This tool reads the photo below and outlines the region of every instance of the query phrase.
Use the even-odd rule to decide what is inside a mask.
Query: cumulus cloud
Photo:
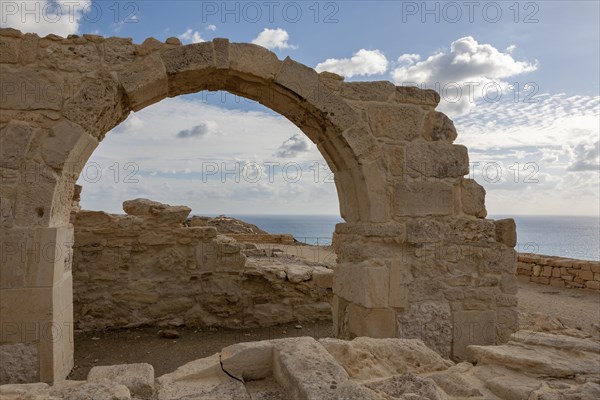
[[[206,41],[201,37],[201,35],[198,31],[194,31],[190,28],[189,28],[182,34],[177,37],[186,43],[198,43]]]
[[[135,134],[141,130],[145,125],[144,121],[140,118],[134,113],[131,113],[125,121],[118,126],[113,130],[116,133],[131,133]]]
[[[206,30],[211,31],[216,31],[217,29],[216,25],[213,24],[209,24],[206,28]]]
[[[442,93],[442,102],[439,109],[453,115],[458,115],[466,112],[474,105],[475,101],[487,95],[494,99],[496,91],[508,89],[509,85],[502,79],[537,70],[537,62],[518,61],[510,54],[515,47],[511,46],[504,52],[500,51],[489,44],[479,44],[471,35],[459,39],[451,43],[449,51],[441,51],[421,61],[413,54],[402,55],[398,60],[399,64],[392,72],[392,77],[395,83],[399,85],[414,84],[444,92],[444,88],[452,93]]]
[[[217,123],[213,121],[208,121],[206,122],[202,122],[196,125],[189,129],[180,130],[176,135],[179,138],[194,138],[205,137],[216,131],[217,127]]]
[[[84,10],[91,5],[91,0],[70,1],[66,0],[27,0],[15,2],[2,1],[2,18],[0,18],[0,27],[8,27],[18,29],[24,32],[29,32],[44,36],[48,34],[54,34],[65,37],[70,34],[74,34],[78,33]]]
[[[360,49],[350,58],[337,59],[333,58],[328,59],[318,64],[315,68],[318,72],[327,71],[350,78],[354,76],[367,76],[385,73],[388,68],[389,62],[384,54],[379,50],[372,50]]]
[[[275,154],[278,157],[287,158],[291,158],[296,156],[300,154],[308,152],[311,148],[310,142],[308,140],[303,134],[296,134],[285,141],[284,141]]]
[[[571,161],[566,171],[600,171],[600,141],[596,141],[595,143],[580,143],[570,149],[571,157]]]
[[[252,40],[252,43],[259,45],[271,50],[276,49],[295,49],[298,47],[288,43],[289,37],[288,32],[281,28],[271,29],[265,28],[256,38]]]

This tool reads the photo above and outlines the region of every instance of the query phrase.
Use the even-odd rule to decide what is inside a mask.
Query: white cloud
[[[167,99],[130,115],[128,119],[106,136],[88,161],[89,171],[83,173],[78,182],[83,185],[82,208],[122,213],[121,205],[124,200],[143,197],[171,204],[188,204],[195,213],[214,214],[307,214],[315,211],[332,214],[338,213],[337,193],[330,172],[325,170],[326,164],[315,145],[307,139],[301,131],[284,117],[268,111],[247,111],[225,108],[207,104],[193,95]],[[288,142],[287,153],[278,155],[284,142]],[[297,172],[301,172],[300,179],[296,181]],[[95,179],[99,170],[101,179]],[[179,134],[188,140],[178,138]],[[294,153],[293,158],[286,157]]]
[[[537,70],[537,62],[518,61],[514,59],[510,53],[514,49],[513,45],[504,53],[489,44],[479,44],[471,35],[452,42],[449,51],[441,51],[422,61],[417,61],[413,54],[402,55],[399,59],[400,64],[392,72],[393,81],[399,85],[415,84],[442,91],[442,101],[439,109],[451,115],[458,115],[466,112],[475,105],[475,101],[483,97],[487,94],[489,98],[494,96],[494,88],[506,89],[509,85],[502,79]]]
[[[216,132],[218,125],[215,121],[203,121],[189,129],[184,129],[179,131],[176,135],[176,137],[181,138],[192,138],[205,137]]]
[[[201,35],[198,31],[194,31],[190,28],[189,28],[182,34],[177,37],[186,43],[198,43],[206,41],[201,37]]]
[[[600,141],[596,141],[595,143],[580,143],[573,147],[569,148],[569,151],[571,155],[571,161],[566,171],[600,171]]]
[[[217,29],[216,25],[213,24],[209,24],[205,29],[209,31],[213,31],[213,32],[217,30]]]
[[[386,73],[389,63],[384,54],[379,50],[372,50],[360,49],[350,58],[335,59],[335,58],[328,59],[318,64],[315,68],[318,72],[327,71],[350,78],[354,76],[366,76]]]
[[[91,0],[67,1],[69,0],[30,0],[10,2],[2,0],[1,4],[2,10],[2,14],[0,20],[0,27],[9,27],[21,30],[23,32],[29,32],[44,36],[48,34],[54,34],[65,37],[70,34],[77,34],[79,30],[83,10],[91,4]]]
[[[499,102],[480,102],[469,113],[453,119],[458,131],[457,142],[468,147],[475,179],[487,189],[486,203],[489,214],[579,214],[588,215],[597,214],[600,195],[598,183],[598,139],[600,135],[600,96],[568,96],[564,94],[540,94],[533,97],[532,102],[514,101],[513,93],[509,93]],[[498,165],[502,174],[501,179],[496,183],[493,178]],[[486,166],[492,177],[485,177]]]
[[[284,141],[275,154],[277,157],[288,158],[296,157],[298,155],[310,151],[311,147],[310,141],[306,137],[304,134],[296,134],[285,141]]]
[[[295,49],[298,47],[288,43],[289,37],[288,32],[280,28],[275,29],[271,29],[265,28],[256,38],[252,40],[252,43],[259,45],[271,50],[276,49]]]
[[[400,64],[412,64],[417,62],[421,59],[419,54],[403,54],[398,58],[397,62]]]

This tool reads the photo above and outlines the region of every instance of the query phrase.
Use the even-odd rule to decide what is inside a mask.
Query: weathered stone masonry
[[[128,215],[117,215],[94,211],[79,211],[74,217],[75,242],[73,248],[74,322],[77,329],[92,330],[113,327],[129,327],[147,324],[158,325],[183,325],[201,327],[243,328],[273,325],[299,321],[331,320],[331,291],[333,270],[291,258],[282,264],[281,257],[246,257],[245,252],[258,254],[257,250],[246,250],[246,245],[227,236],[217,234],[216,228],[209,226],[183,226],[190,209],[184,206],[171,206],[142,199],[124,202],[124,207]]]
[[[75,183],[84,164],[107,132],[124,120],[131,111],[137,111],[164,98],[206,90],[224,90],[260,102],[293,122],[317,145],[335,175],[341,214],[346,222],[337,226],[334,241],[339,263],[334,276],[333,322],[338,336],[419,337],[442,354],[463,358],[466,345],[505,341],[516,326],[514,222],[485,220],[484,189],[473,181],[462,177],[468,173],[467,148],[451,144],[457,135],[451,120],[435,110],[440,98],[434,91],[395,86],[389,82],[346,82],[334,73],[320,73],[289,58],[282,61],[261,46],[219,40],[183,46],[175,38],[163,43],[151,38],[138,45],[127,39],[82,35],[65,39],[52,35],[43,38],[6,28],[0,32],[1,93],[0,98],[1,222],[2,248],[0,310],[2,324],[1,351],[13,353],[31,366],[29,380],[58,381],[65,377],[73,365],[71,245],[74,231],[68,220]],[[55,336],[43,334],[53,325]],[[38,249],[49,251],[43,258]]]

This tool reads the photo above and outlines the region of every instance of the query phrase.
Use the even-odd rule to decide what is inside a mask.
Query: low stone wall
[[[240,242],[247,242],[261,244],[277,244],[290,245],[295,243],[293,236],[289,234],[229,234],[229,236]]]
[[[73,278],[74,318],[78,329],[91,330],[109,327],[127,327],[147,324],[237,328],[268,326],[296,321],[331,320],[332,270],[316,265],[310,265],[289,257],[284,262],[274,257],[245,257],[246,245],[224,235],[218,235],[215,227],[201,226],[189,227],[182,225],[191,209],[181,206],[174,207],[146,200],[124,202],[125,216],[92,211],[80,211],[74,215]]]
[[[526,253],[518,254],[517,276],[520,281],[527,282],[532,282],[560,287],[584,288],[600,290],[600,262],[574,259]]]

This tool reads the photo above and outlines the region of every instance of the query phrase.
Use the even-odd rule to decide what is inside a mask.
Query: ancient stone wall
[[[559,287],[580,288],[600,290],[600,262],[541,255],[536,254],[520,253],[518,257],[517,269],[518,279],[524,282],[532,282]]]
[[[73,276],[74,321],[77,328],[87,330],[148,324],[238,328],[268,326],[295,321],[331,320],[332,270],[316,265],[307,265],[299,259],[286,259],[270,257],[245,257],[246,245],[224,235],[219,235],[214,227],[189,227],[182,225],[191,209],[181,206],[175,207],[140,199],[123,203],[128,215],[117,215],[93,211],[80,211],[74,215]]]
[[[259,46],[220,39],[184,46],[175,38],[162,43],[152,37],[137,45],[130,39],[87,35],[62,38],[52,34],[43,38],[11,29],[0,29],[2,92],[0,99],[0,155],[2,183],[0,194],[2,248],[12,249],[0,265],[0,320],[17,328],[0,338],[0,350],[20,354],[19,346],[25,346],[34,354],[37,378],[46,382],[63,379],[73,364],[71,251],[72,231],[69,220],[75,183],[88,158],[107,133],[131,113],[168,97],[198,92],[224,90],[258,102],[289,119],[314,142],[334,174],[341,215],[346,222],[337,226],[334,241],[338,262],[334,276],[333,321],[336,335],[345,339],[359,336],[419,338],[442,354],[463,359],[468,344],[490,344],[505,341],[516,328],[516,263],[514,222],[485,220],[485,190],[474,181],[463,177],[469,173],[467,148],[453,144],[457,134],[451,119],[435,110],[441,97],[432,90],[396,86],[390,82],[345,82],[341,76],[313,69],[289,58],[280,61],[275,54]],[[59,242],[60,256],[42,258],[34,251],[18,252],[13,249],[44,249]],[[49,327],[61,327],[60,338],[49,338],[39,334]]]

